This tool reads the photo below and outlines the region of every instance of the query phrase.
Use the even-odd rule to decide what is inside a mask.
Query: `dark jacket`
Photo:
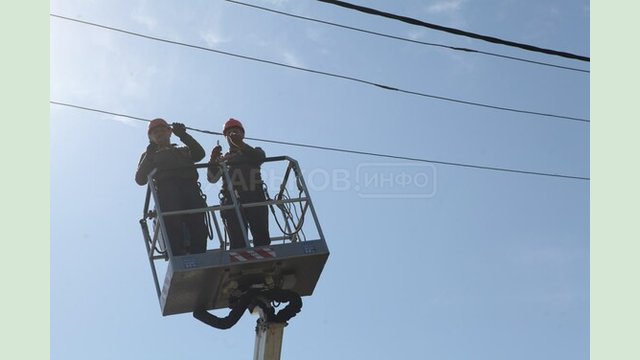
[[[227,160],[227,164],[229,168],[229,173],[234,189],[238,191],[251,191],[262,190],[262,180],[260,170],[261,163],[266,157],[265,152],[259,147],[254,148],[246,144],[242,150],[234,148],[224,155]],[[223,175],[221,167],[216,163],[209,163],[207,178],[210,183],[215,183],[222,177],[223,182],[222,191],[226,192],[229,187],[227,180]]]
[[[143,153],[141,156],[135,178],[136,183],[140,185],[145,185],[149,174],[154,168],[158,168],[158,171],[153,178],[157,181],[176,179],[191,179],[195,181],[199,178],[197,171],[192,165],[201,160],[205,157],[205,152],[201,145],[192,137],[188,134],[184,134],[180,139],[186,146],[179,147],[175,144],[171,144],[170,148],[164,148],[156,150],[151,154]]]

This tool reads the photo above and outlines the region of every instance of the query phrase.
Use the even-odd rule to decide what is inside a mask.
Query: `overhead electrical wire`
[[[585,73],[591,73],[588,70],[565,66],[527,59],[511,56],[489,52],[463,47],[458,47],[435,43],[421,41],[393,35],[378,32],[345,25],[318,19],[289,13],[261,6],[256,5],[233,0],[224,0],[227,2],[277,14],[304,20],[342,28],[368,34],[398,40],[418,44],[436,47],[446,48],[452,50],[485,55],[534,64]]]
[[[494,171],[532,175],[559,178],[590,181],[590,177],[585,177],[569,175],[515,169],[462,163],[401,156],[340,148],[283,141],[246,137],[246,139],[255,141],[307,148],[369,156],[395,159],[452,166]],[[145,122],[150,122],[150,120],[125,114],[108,111],[72,104],[55,101],[50,101],[51,104],[79,109],[106,114],[123,117]],[[208,134],[224,136],[221,132],[199,129],[190,127],[185,128],[198,132]]]
[[[248,60],[255,61],[297,70],[361,83],[392,91],[445,101],[499,110],[539,116],[550,117],[566,120],[589,123],[589,119],[520,109],[493,105],[441,96],[402,89],[353,77],[316,70],[290,65],[273,61],[214,49],[161,38],[103,25],[91,22],[63,16],[55,14],[49,14],[53,17],[122,33],[143,38],[167,43],[196,49],[220,54]]]
[[[401,21],[407,23],[445,32],[481,40],[489,42],[518,48],[530,51],[563,57],[571,59],[589,62],[590,58],[585,56],[549,49],[539,47],[527,44],[505,40],[498,38],[465,31],[458,29],[425,22],[420,20],[404,16],[386,12],[337,0],[318,0],[318,1],[370,14]]]

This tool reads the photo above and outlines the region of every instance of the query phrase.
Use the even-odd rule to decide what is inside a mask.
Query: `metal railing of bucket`
[[[163,212],[159,205],[158,196],[153,179],[158,170],[154,169],[149,175],[147,189],[143,211],[143,217],[140,221],[148,258],[151,268],[156,290],[160,299],[161,293],[161,285],[158,278],[159,267],[173,258],[169,244],[165,222],[165,217],[197,213],[205,213],[211,222],[210,230],[213,237],[217,237],[220,245],[218,249],[207,249],[207,252],[227,251],[229,243],[226,239],[223,221],[219,217],[222,210],[233,210],[238,218],[242,228],[247,229],[242,214],[244,209],[259,206],[268,206],[270,211],[270,226],[277,225],[277,231],[279,235],[270,237],[272,244],[279,241],[283,244],[316,240],[325,241],[320,224],[301,170],[297,161],[287,156],[266,157],[262,162],[263,167],[268,164],[283,164],[287,166],[282,173],[282,180],[274,187],[278,189],[273,198],[269,196],[268,187],[264,185],[267,200],[262,202],[246,203],[240,203],[234,191],[229,191],[233,202],[228,205],[217,205],[185,210]],[[304,230],[309,227],[309,222],[305,223],[305,219],[310,211],[313,221],[311,227],[314,235],[310,240]],[[232,184],[227,163],[221,162],[221,167],[228,184]],[[251,243],[247,231],[242,231],[245,244],[249,249]],[[277,169],[264,180],[274,182],[277,175]],[[208,168],[208,164],[195,164],[196,169]],[[295,187],[297,195],[291,198],[290,191],[291,187]]]

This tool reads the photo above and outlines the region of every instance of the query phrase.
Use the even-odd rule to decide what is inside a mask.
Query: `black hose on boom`
[[[253,310],[255,307],[259,307],[262,311],[264,319],[260,319],[267,322],[285,323],[299,313],[302,307],[302,299],[295,291],[278,289],[262,290],[250,289],[239,297],[231,300],[231,310],[226,317],[219,317],[210,313],[205,310],[194,311],[192,316],[202,322],[217,329],[229,329],[237,323],[247,309]],[[274,301],[282,303],[287,302],[287,306],[276,313],[274,308],[269,304]]]

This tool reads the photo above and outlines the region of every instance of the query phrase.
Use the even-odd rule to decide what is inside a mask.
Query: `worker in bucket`
[[[208,168],[208,182],[215,183],[222,179],[222,188],[220,193],[221,205],[228,205],[233,204],[231,190],[235,193],[240,204],[254,203],[266,201],[260,169],[261,164],[265,157],[265,152],[259,147],[252,147],[244,142],[245,130],[241,122],[232,118],[224,124],[223,133],[227,140],[229,147],[229,151],[222,155],[222,148],[219,144],[213,148]],[[244,237],[247,233],[246,225],[251,232],[254,246],[263,246],[271,244],[268,226],[268,205],[262,205],[253,207],[241,208],[241,213],[245,228],[242,227],[235,209],[221,210],[221,216],[225,223],[230,241],[230,248],[235,249],[245,247]],[[221,162],[227,163],[231,185],[223,174]]]
[[[198,183],[198,172],[193,165],[205,157],[205,152],[201,145],[190,135],[186,133],[186,125],[179,123],[173,123],[171,127],[164,119],[156,118],[149,123],[148,132],[149,144],[140,159],[135,177],[136,184],[146,185],[150,172],[155,168],[159,169],[153,177],[153,184],[157,191],[159,206],[162,212],[183,210],[208,207]],[[208,231],[204,212],[191,214],[171,215],[163,217],[173,256],[189,254],[202,253],[206,251],[206,242]],[[169,142],[172,132],[187,146],[178,146]]]

